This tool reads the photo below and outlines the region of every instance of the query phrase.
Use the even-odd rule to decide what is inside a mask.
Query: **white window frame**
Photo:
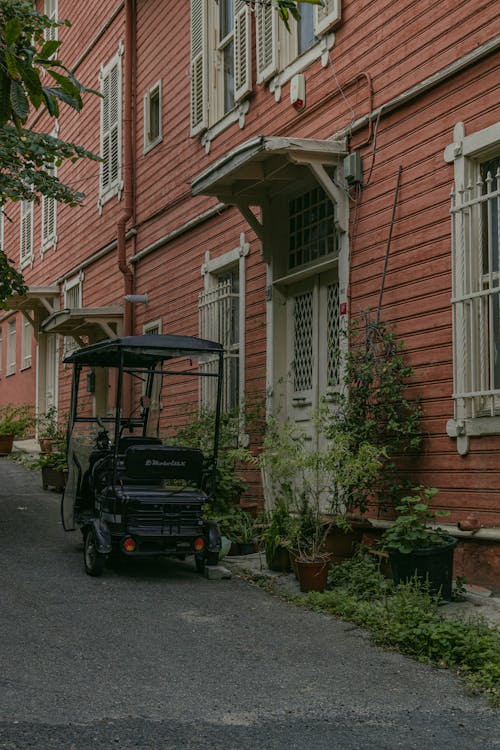
[[[53,196],[42,196],[41,247],[42,254],[51,247],[55,247],[57,243],[57,201]],[[46,168],[46,171],[53,176],[57,176],[57,167],[53,165]]]
[[[8,322],[7,327],[7,352],[6,375],[9,376],[15,374],[17,363],[17,323],[15,319]]]
[[[20,265],[22,269],[32,264],[33,260],[34,232],[34,205],[33,201],[25,200],[20,201]]]
[[[50,19],[55,21],[58,20],[58,0],[44,0],[44,15],[48,16]],[[58,40],[58,26],[44,29],[44,37],[46,41],[53,40]]]
[[[120,200],[123,187],[122,176],[122,133],[123,123],[122,100],[122,64],[123,46],[121,44],[119,49],[107,65],[102,65],[99,76],[100,90],[103,97],[101,101],[100,126],[100,155],[103,160],[100,164],[99,196],[98,207],[101,212],[104,204],[116,195]],[[111,102],[114,112],[110,112],[109,86],[115,85],[115,96]],[[117,172],[113,178],[113,171]]]
[[[298,49],[298,23],[290,19],[290,32],[288,32],[278,17],[275,8],[261,4],[255,6],[256,21],[257,83],[269,82],[269,90],[274,94],[276,101],[280,101],[282,86],[298,73],[303,71],[320,57],[323,67],[327,67],[329,60],[329,53],[334,44],[335,39],[332,29],[341,22],[341,0],[325,0],[325,6],[314,6],[314,30],[316,42],[300,55]]]
[[[200,295],[199,305],[200,325],[200,336],[206,338],[204,327],[202,305],[209,295],[217,289],[220,278],[232,271],[236,271],[239,281],[239,304],[238,317],[239,321],[238,342],[238,384],[239,402],[238,406],[241,413],[245,399],[245,317],[246,295],[246,259],[250,249],[249,245],[245,240],[243,232],[240,237],[240,245],[229,252],[212,259],[208,250],[201,271],[204,278],[204,290]],[[225,381],[223,385],[223,408],[227,407],[229,397],[228,392],[229,386],[225,375]],[[210,406],[214,407],[213,398],[208,397],[208,403],[204,403],[203,396],[201,400],[203,406]],[[234,351],[229,346],[225,357],[234,356]]]
[[[143,335],[162,335],[162,319],[157,319],[146,323],[143,326]]]
[[[479,241],[479,228],[468,219],[481,199],[476,193],[478,184],[480,164],[500,154],[500,121],[491,126],[466,136],[463,123],[457,123],[454,129],[454,141],[444,150],[445,161],[454,165],[454,187],[452,191],[452,281],[453,331],[454,398],[454,418],[448,421],[446,428],[448,435],[457,439],[457,450],[462,455],[468,452],[469,436],[500,434],[500,389],[483,391],[479,388],[470,389],[472,383],[478,380],[477,367],[470,375],[468,368],[473,366],[473,359],[466,350],[468,343],[462,334],[463,326],[463,311],[467,305],[462,270],[464,260],[472,255],[462,240],[467,220],[471,231],[472,241]],[[478,322],[471,333],[473,343],[484,339],[484,331]]]
[[[252,60],[251,13],[248,4],[241,0],[234,0],[234,29],[224,40],[219,38],[219,4],[210,0],[191,0],[191,136],[200,134],[209,129],[215,129],[204,142],[208,143],[217,134],[239,120],[241,128],[248,108],[247,98],[252,89]],[[234,41],[234,107],[228,112],[224,112],[223,81],[224,83],[223,50],[230,38]]]
[[[66,280],[63,287],[64,299],[64,309],[78,309],[83,307],[83,285],[84,275],[82,271],[80,273]],[[64,336],[63,357],[69,354],[80,346],[80,344],[73,336]],[[68,305],[68,301],[72,302],[76,301],[77,304]]]
[[[144,97],[144,153],[147,153],[163,140],[162,127],[162,83],[161,79],[148,89]],[[151,133],[152,117],[152,102],[157,95],[158,101],[158,132],[156,136],[152,137]]]
[[[32,339],[33,329],[31,323],[27,318],[23,317],[22,319],[21,336],[21,371],[30,368],[32,363]]]

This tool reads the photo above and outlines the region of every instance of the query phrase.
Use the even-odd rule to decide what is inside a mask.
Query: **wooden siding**
[[[238,144],[258,134],[329,138],[473,50],[499,34],[497,0],[435,0],[342,0],[342,22],[335,31],[335,43],[325,69],[318,59],[306,69],[307,107],[299,114],[289,104],[289,83],[284,83],[279,103],[265,84],[255,87],[243,128],[236,122],[213,140],[208,154],[198,138],[189,138],[189,3],[137,3],[137,62],[135,67],[134,176],[134,213],[127,227],[137,232],[126,244],[129,259],[194,219],[216,203],[211,197],[191,197],[191,180]],[[372,138],[367,127],[350,135],[350,147],[362,153],[365,182],[356,207],[351,203],[350,309],[353,314],[378,304],[398,168],[403,168],[382,299],[382,319],[394,322],[406,346],[409,361],[414,370],[409,393],[422,395],[426,437],[424,453],[407,466],[423,484],[439,486],[438,503],[452,511],[454,520],[474,511],[485,525],[500,525],[500,437],[472,438],[468,456],[457,456],[455,442],[445,434],[446,421],[453,415],[452,388],[451,270],[449,198],[454,169],[442,159],[445,146],[451,142],[455,122],[464,121],[468,134],[499,121],[498,76],[500,57],[496,52],[373,122]],[[266,362],[265,267],[260,254],[260,243],[235,208],[231,208],[181,234],[133,264],[135,291],[148,294],[148,306],[134,307],[136,332],[147,321],[161,319],[164,331],[198,334],[197,299],[203,285],[201,269],[207,249],[214,258],[238,246],[242,231],[251,247],[246,266],[246,392],[264,392]],[[97,211],[99,168],[94,162],[81,162],[62,168],[59,175],[87,193],[81,208],[58,207],[58,245],[40,255],[40,208],[35,209],[35,258],[25,277],[29,284],[53,284],[116,240],[116,227],[124,202],[114,198]],[[97,89],[99,66],[111,60],[124,36],[124,12],[117,12],[119,0],[90,1],[84,5],[59,0],[60,16],[72,19],[72,29],[61,29],[62,57],[68,63],[79,61],[77,76]],[[115,249],[96,262],[85,267],[84,305],[123,304],[123,278],[117,267]],[[100,100],[88,94],[82,114],[62,113],[60,135],[98,153]],[[144,94],[161,78],[163,141],[144,154]],[[6,247],[16,260],[19,253],[18,226],[5,224]],[[68,370],[61,368],[59,388],[62,405],[68,401]],[[19,375],[2,381],[1,402],[10,394],[8,382],[19,383]],[[34,379],[22,393],[34,391]]]

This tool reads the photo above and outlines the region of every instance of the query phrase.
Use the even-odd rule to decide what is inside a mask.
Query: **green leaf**
[[[5,74],[1,58],[0,61],[0,126],[5,124],[9,119],[11,111],[10,98],[10,88],[11,82],[9,77]]]
[[[34,107],[38,108],[42,102],[43,96],[42,86],[40,80],[38,72],[36,69],[28,65],[23,65],[20,69],[21,76],[30,99]]]
[[[29,104],[28,99],[22,86],[18,81],[12,81],[11,83],[10,100],[13,111],[20,121],[24,123],[27,119],[29,111]]]
[[[6,23],[5,28],[5,41],[8,46],[14,46],[22,33],[22,26],[20,20],[16,17],[11,19]]]
[[[46,97],[52,97],[52,99],[56,98],[72,107],[74,109],[78,111],[82,108],[82,104],[81,100],[78,100],[61,89],[56,87],[44,87],[43,91]]]
[[[37,62],[43,59],[48,61],[58,49],[60,45],[60,41],[52,39],[46,41],[43,46],[37,58]]]

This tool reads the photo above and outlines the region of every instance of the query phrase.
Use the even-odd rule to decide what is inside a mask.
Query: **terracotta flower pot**
[[[291,568],[291,564],[290,555],[288,549],[284,547],[278,546],[275,550],[273,555],[269,555],[266,549],[266,562],[269,569],[276,572],[289,572]]]
[[[323,592],[327,586],[329,564],[328,560],[310,561],[297,558],[295,562],[297,570],[298,579],[301,592],[306,593],[312,591]]]

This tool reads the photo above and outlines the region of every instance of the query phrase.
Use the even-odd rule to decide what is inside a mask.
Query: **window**
[[[455,419],[460,422],[459,431],[473,434],[500,430],[500,420],[494,420],[486,427],[484,418],[500,416],[500,280],[499,257],[500,224],[499,215],[500,190],[500,123],[466,137],[460,124],[455,129],[456,142],[445,151],[445,160],[454,162],[455,180],[451,205],[452,229],[452,295],[453,317]],[[467,420],[473,420],[474,424],[466,424]]]
[[[64,289],[64,309],[80,309],[83,305],[83,275],[82,273],[77,276],[73,277],[65,282]],[[64,336],[64,356],[70,353],[80,346],[79,342],[71,336]]]
[[[101,149],[100,153],[102,160],[100,167],[100,196],[99,203],[100,207],[113,196],[120,195],[122,187],[121,180],[121,158],[122,102],[121,87],[121,52],[118,52],[110,63],[101,69],[100,78],[100,88],[102,96],[101,103]]]
[[[234,112],[231,121],[238,119],[239,115],[235,108],[251,90],[251,27],[249,6],[242,0],[219,0],[218,4],[211,0],[191,0],[191,134],[195,135]]]
[[[157,335],[161,334],[162,330],[162,320],[156,320],[148,323],[143,326],[143,335]]]
[[[290,21],[291,34],[287,31],[271,4],[259,4],[255,6],[256,24],[257,82],[264,82],[280,71],[282,71],[274,85],[279,87],[300,70],[322,55],[325,50],[324,44],[318,44],[322,36],[330,30],[340,19],[340,0],[325,0],[324,6],[315,6],[304,3],[299,7],[300,17],[299,21]],[[296,60],[310,51],[304,59]],[[333,44],[333,39],[327,41],[329,45]]]
[[[57,241],[56,231],[57,209],[57,202],[54,197],[44,196],[42,198],[42,242],[41,247],[43,252],[49,248],[55,246]],[[53,176],[56,176],[56,166],[51,166],[46,168],[47,173]]]
[[[149,151],[162,140],[162,124],[161,111],[162,103],[161,80],[148,90],[144,98],[144,152]]]
[[[32,333],[33,329],[29,320],[25,318],[22,319],[21,340],[21,369],[26,369],[31,367],[32,355]]]
[[[335,206],[326,194],[322,187],[318,186],[309,191],[290,200],[288,204],[289,240],[288,266],[290,270],[294,268],[317,260],[328,255],[338,254],[340,242],[335,226]]]
[[[58,0],[44,0],[44,14],[54,21],[58,20]],[[48,28],[44,30],[44,36],[46,40],[58,40],[58,26],[54,27]]]
[[[21,268],[23,268],[31,263],[33,258],[33,221],[34,207],[32,201],[21,201],[20,208],[20,258]]]
[[[16,371],[16,321],[14,320],[8,323],[7,330],[7,358],[6,375],[13,375]]]
[[[245,266],[245,258],[248,253],[248,247],[242,235],[240,247],[216,259],[210,259],[208,254],[203,269],[205,280],[205,288],[199,297],[200,336],[206,339],[216,341],[224,346],[224,375],[222,401],[224,411],[237,410],[242,404],[244,389],[244,374]],[[204,407],[215,408],[216,400],[216,382],[209,378],[203,378],[201,400]],[[217,358],[203,365],[209,371],[215,371],[217,366]]]

